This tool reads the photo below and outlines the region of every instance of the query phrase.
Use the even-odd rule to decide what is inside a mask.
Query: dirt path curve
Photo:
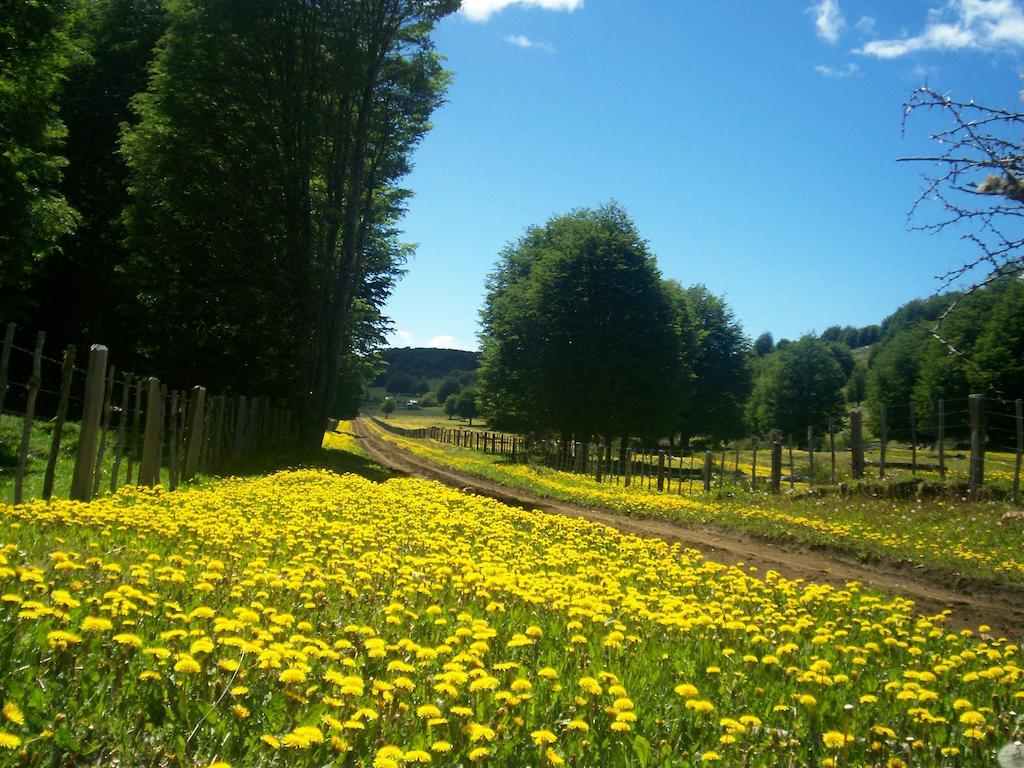
[[[775,570],[787,578],[829,583],[841,587],[853,580],[868,587],[912,599],[922,614],[934,614],[946,609],[952,610],[952,626],[976,628],[983,623],[992,626],[992,634],[1019,639],[1024,637],[1024,588],[997,586],[943,572],[884,564],[866,564],[834,552],[772,542],[741,534],[707,527],[683,525],[651,518],[628,517],[609,511],[575,505],[506,486],[424,460],[383,439],[361,418],[353,422],[354,432],[362,449],[378,464],[406,475],[439,481],[449,486],[518,506],[571,517],[581,517],[636,536],[657,538],[699,550],[710,560],[729,565],[756,566],[760,571]]]

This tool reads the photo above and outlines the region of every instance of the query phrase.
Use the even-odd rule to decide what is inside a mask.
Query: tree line
[[[714,443],[751,435],[781,434],[803,438],[808,428],[844,415],[849,407],[866,400],[877,415],[882,405],[917,403],[923,424],[939,400],[980,392],[1007,399],[1024,396],[1024,281],[1011,275],[962,296],[947,294],[909,303],[879,324],[860,328],[833,326],[820,333],[777,342],[766,332],[752,344],[726,302],[700,285],[686,287],[661,275],[652,252],[625,211],[613,202],[595,209],[579,209],[528,229],[520,239],[505,248],[488,280],[483,309],[478,401],[481,411],[495,429],[589,441],[599,439],[624,451],[628,439]],[[934,332],[937,320],[955,299],[961,306],[943,322],[943,336]],[[890,436],[906,437],[897,428]]]
[[[288,401],[302,417],[304,435],[312,445],[331,413],[351,409],[374,372],[368,354],[381,344],[387,324],[380,311],[409,252],[397,228],[410,193],[399,185],[450,79],[429,37],[437,21],[458,8],[458,0],[251,0],[40,0],[10,6],[0,21],[0,187],[0,317],[46,332],[57,344],[102,340],[124,354],[120,367],[151,371],[175,387],[201,383],[216,390],[255,393]]]

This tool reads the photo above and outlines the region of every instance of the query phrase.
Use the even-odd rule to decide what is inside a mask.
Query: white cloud
[[[807,10],[815,15],[815,25],[818,36],[825,41],[833,44],[837,42],[842,28],[846,25],[846,21],[839,7],[838,0],[821,0]]]
[[[409,332],[400,329],[394,331],[390,336],[389,342],[393,347],[408,346],[412,346],[415,337]]]
[[[855,26],[858,31],[866,34],[870,34],[874,32],[876,24],[876,19],[869,16],[863,16],[856,22]]]
[[[572,11],[583,7],[584,0],[463,0],[460,11],[468,19],[475,22],[485,22],[493,15],[510,6],[517,5],[528,7],[538,7],[545,10],[560,11]]]
[[[849,78],[859,75],[860,71],[860,67],[855,63],[848,63],[842,67],[833,67],[826,65],[819,65],[815,66],[815,71],[826,77],[833,78]]]
[[[855,52],[883,59],[892,59],[911,53],[928,50],[951,51],[970,49],[989,51],[1001,48],[1024,46],[1024,8],[1015,0],[948,0],[944,7],[931,9],[924,29],[918,35],[896,39],[872,40]]]
[[[505,42],[520,48],[527,49],[533,48],[545,51],[549,53],[554,53],[555,49],[550,43],[534,41],[524,35],[508,35],[503,38]]]

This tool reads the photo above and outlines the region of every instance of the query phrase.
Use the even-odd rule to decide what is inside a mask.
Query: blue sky
[[[415,194],[404,222],[405,239],[419,246],[385,311],[394,321],[393,345],[475,347],[484,281],[504,246],[554,215],[615,199],[629,211],[657,258],[662,274],[686,284],[701,283],[726,298],[751,338],[765,331],[791,338],[835,324],[859,326],[879,321],[903,302],[935,292],[937,274],[972,257],[972,248],[951,233],[936,235],[907,231],[907,211],[922,188],[921,167],[895,162],[898,157],[934,152],[927,132],[938,124],[922,116],[901,133],[902,104],[914,88],[925,83],[961,99],[1018,109],[1024,64],[1024,2],[1020,0],[760,0],[465,0],[462,11],[440,24],[435,40],[455,78],[445,106],[435,114],[434,127],[418,149],[406,184]]]

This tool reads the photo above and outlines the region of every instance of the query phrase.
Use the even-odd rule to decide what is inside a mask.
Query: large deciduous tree
[[[674,411],[682,405],[679,341],[674,324],[676,318],[653,257],[626,212],[614,203],[595,209],[580,209],[529,229],[523,237],[503,251],[497,269],[489,278],[482,316],[480,388],[484,412],[494,427],[535,433],[550,432],[585,440],[595,437],[656,436],[669,432]]]
[[[69,68],[59,94],[60,115],[68,131],[63,153],[68,162],[60,189],[81,218],[73,234],[63,239],[61,247],[42,261],[27,293],[35,305],[30,322],[48,333],[55,346],[101,340],[115,350],[120,363],[125,363],[134,344],[134,327],[121,321],[121,310],[132,294],[120,279],[118,269],[126,260],[120,216],[128,200],[127,185],[128,169],[118,151],[122,125],[136,121],[130,105],[133,97],[146,89],[153,49],[166,28],[162,0],[89,0],[73,15],[70,32],[81,52]]]
[[[395,185],[408,172],[410,152],[429,128],[429,117],[440,102],[448,78],[428,37],[436,21],[459,7],[457,0],[252,0],[172,0],[167,4],[168,30],[158,46],[147,91],[134,101],[140,120],[125,136],[122,150],[131,170],[132,203],[126,216],[133,259],[127,270],[138,289],[152,362],[182,378],[291,398],[302,414],[303,434],[312,446],[337,400],[342,368],[357,321],[355,304],[377,311],[406,252],[394,229],[408,195]]]
[[[803,437],[808,427],[820,426],[830,417],[839,415],[844,404],[843,389],[846,378],[832,351],[827,344],[811,336],[806,336],[760,359],[753,391],[747,406],[749,423],[756,430],[763,433],[778,429],[784,434]]]
[[[68,36],[68,18],[73,4],[68,0],[37,0],[33,2],[5,3],[0,18],[0,303],[5,316],[18,315],[23,298],[20,294],[39,262],[57,249],[60,237],[73,230],[77,217],[59,188],[66,159],[62,153],[65,127],[59,116],[57,96],[64,74],[76,52]]]
[[[732,310],[721,297],[714,295],[705,286],[697,284],[675,294],[686,306],[690,324],[688,338],[684,336],[684,370],[692,372],[691,391],[677,422],[684,442],[697,434],[716,440],[740,437],[744,431],[743,408],[751,390],[750,343]]]

